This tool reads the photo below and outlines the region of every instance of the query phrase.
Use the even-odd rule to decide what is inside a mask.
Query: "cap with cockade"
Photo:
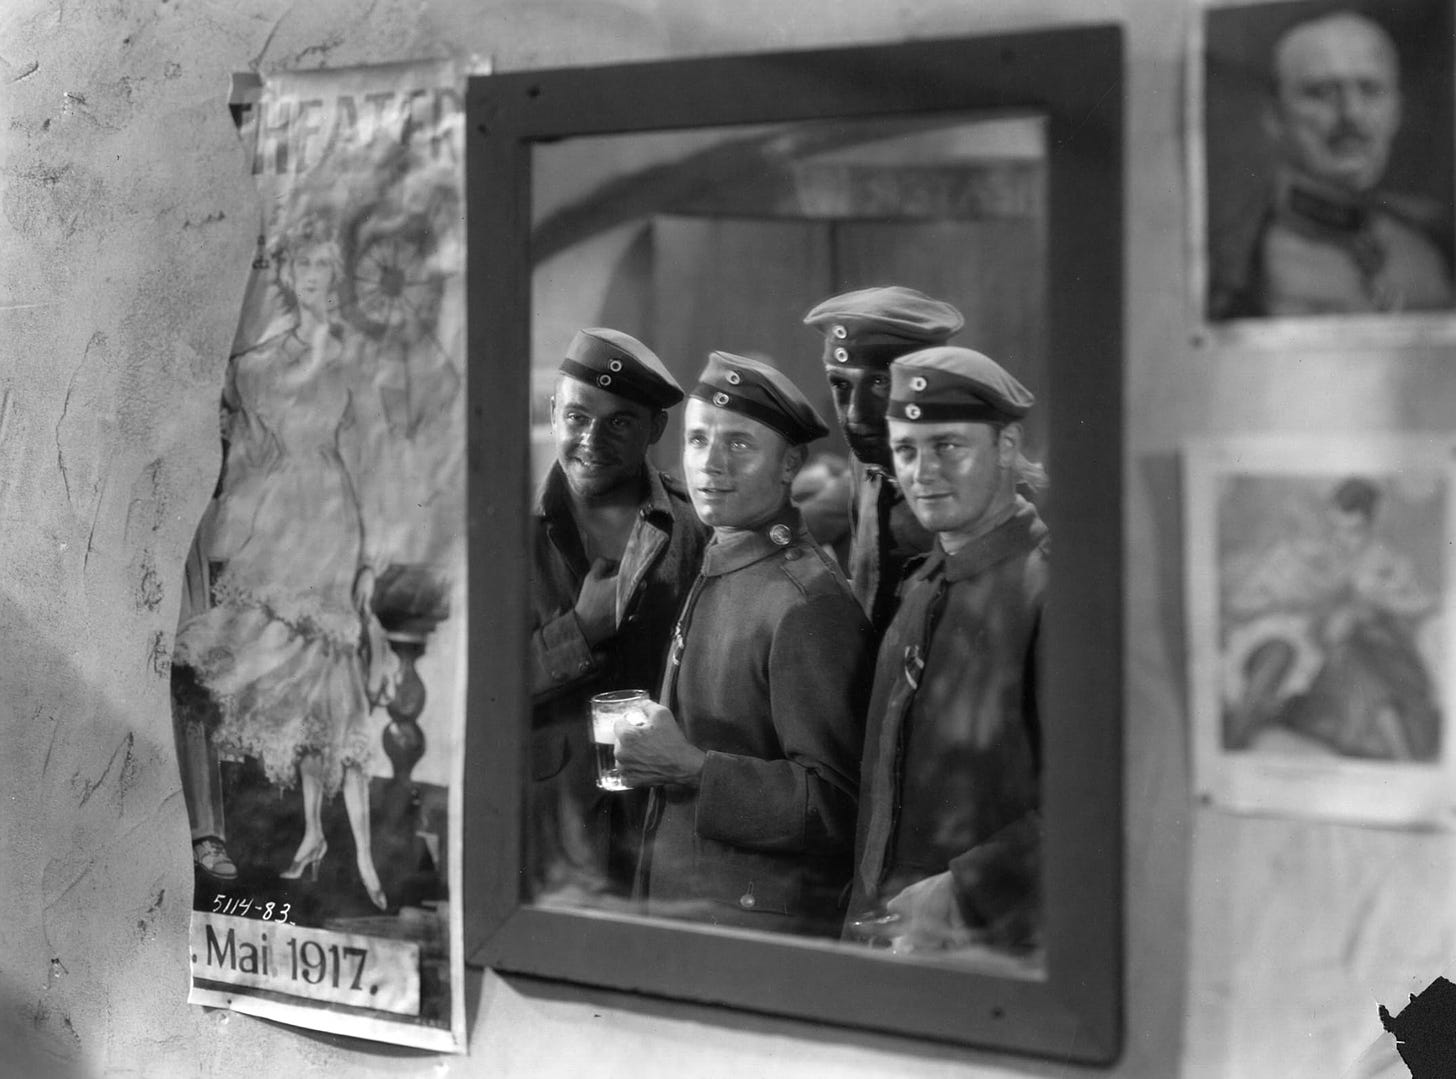
[[[830,366],[884,368],[897,357],[911,351],[942,344],[964,326],[964,318],[956,308],[914,289],[902,286],[882,286],[851,291],[828,299],[815,306],[804,318],[804,322],[825,335],[824,363]]]
[[[888,418],[926,423],[955,422],[1011,422],[1023,418],[1034,404],[1034,397],[1022,384],[997,363],[980,352],[956,346],[942,346],[910,353],[895,360],[890,367],[891,385]]]
[[[668,409],[684,398],[683,390],[653,351],[630,335],[607,328],[587,328],[579,331],[572,340],[560,365],[562,373],[585,383],[597,386],[618,396],[653,409]]]
[[[803,444],[826,435],[829,429],[803,393],[781,372],[766,363],[720,351],[714,351],[690,395],[718,407],[739,413],[765,425],[782,435],[793,445]]]

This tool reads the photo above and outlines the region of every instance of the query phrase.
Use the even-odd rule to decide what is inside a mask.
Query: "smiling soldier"
[[[639,794],[608,794],[596,789],[588,715],[590,695],[613,689],[655,687],[659,682],[674,617],[697,571],[706,534],[681,487],[646,464],[647,451],[665,429],[667,409],[681,401],[683,393],[656,355],[638,340],[612,329],[592,328],[577,333],[562,362],[550,412],[557,457],[541,487],[534,507],[531,652],[533,702],[532,875],[538,897],[584,900],[603,894],[630,895],[645,798]]]
[[[790,499],[790,484],[806,458],[806,444],[828,431],[800,391],[776,369],[750,359],[714,351],[685,408],[683,465],[690,495],[700,518],[714,529],[701,569],[679,617],[662,692],[643,727],[618,722],[618,764],[630,785],[653,786],[638,886],[650,913],[765,930],[836,935],[843,914],[838,905],[850,876],[864,698],[871,669],[870,629],[835,562],[811,539]]]
[[[909,354],[892,363],[888,423],[897,479],[917,519],[936,537],[935,548],[906,579],[899,608],[881,644],[868,718],[851,918],[889,927],[895,946],[914,952],[981,943],[1019,951],[1036,945],[1039,921],[1039,736],[1037,703],[1040,627],[1047,573],[1047,530],[1017,486],[1041,486],[1044,474],[1022,454],[1022,420],[1032,405],[1032,395],[997,363],[969,348],[940,347]]]

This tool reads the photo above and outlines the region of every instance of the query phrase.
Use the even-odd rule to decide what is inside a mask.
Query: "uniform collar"
[[[701,572],[704,577],[718,576],[733,572],[769,557],[806,538],[807,532],[797,508],[787,505],[782,511],[755,530],[736,531],[725,536],[716,531],[705,551]],[[786,539],[786,542],[776,542],[775,536]]]
[[[537,490],[532,512],[536,517],[544,519],[558,516],[562,513],[569,513],[569,495],[564,475],[559,463],[554,461]]]
[[[1282,219],[1314,231],[1348,235],[1357,233],[1367,225],[1374,200],[1371,193],[1356,193],[1285,169],[1277,177],[1275,203],[1277,215]]]
[[[1048,531],[1035,509],[1026,499],[1017,495],[1011,515],[988,532],[970,541],[953,555],[947,555],[938,539],[917,575],[927,577],[941,571],[951,583],[971,579],[994,565],[1032,550],[1045,541]]]
[[[639,512],[641,517],[646,520],[656,517],[666,521],[671,521],[673,514],[673,506],[671,497],[667,490],[659,472],[655,469],[646,467],[648,490],[648,496],[644,501]]]

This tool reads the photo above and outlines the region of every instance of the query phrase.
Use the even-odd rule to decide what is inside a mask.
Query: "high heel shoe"
[[[317,883],[319,866],[327,850],[327,841],[321,837],[317,844],[311,849],[306,851],[301,847],[288,869],[279,874],[281,879],[293,880],[301,878],[305,871],[309,871],[311,881]]]
[[[361,852],[356,859],[359,875],[372,903],[382,912],[388,908],[388,901],[381,885],[370,855],[366,852]]]

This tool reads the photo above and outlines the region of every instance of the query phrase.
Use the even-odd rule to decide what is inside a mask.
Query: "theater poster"
[[[190,999],[329,1032],[442,1051],[464,1050],[463,959],[460,908],[461,773],[464,726],[464,421],[461,77],[448,64],[411,65],[273,75],[233,107],[262,208],[252,272],[219,400],[223,468],[188,559],[172,669],[172,707],[195,866]]]
[[[1186,451],[1187,600],[1195,788],[1205,800],[1228,810],[1404,826],[1449,827],[1456,823],[1456,732],[1451,721],[1453,664],[1453,576],[1456,568],[1456,441],[1448,434],[1377,437],[1243,437],[1191,444]]]

